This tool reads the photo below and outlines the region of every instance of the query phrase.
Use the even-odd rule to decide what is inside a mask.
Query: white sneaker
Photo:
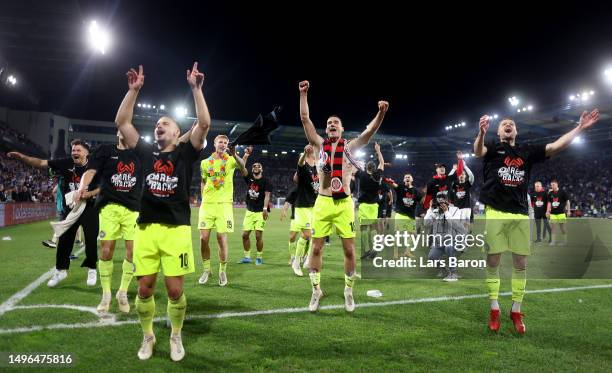
[[[223,287],[227,285],[228,282],[226,272],[219,272],[219,286]]]
[[[101,301],[97,307],[98,314],[99,313],[108,313],[110,307],[111,301],[111,294],[109,293],[103,293],[103,295]]]
[[[148,335],[150,336],[145,335],[142,342],[141,346],[138,352],[138,356],[140,360],[146,360],[150,358],[152,356],[154,348],[156,341],[155,335]]]
[[[348,312],[353,312],[355,308],[355,305],[353,296],[352,287],[345,287],[344,291],[345,305],[345,310]]]
[[[97,270],[95,269],[90,269],[88,270],[87,285],[90,286],[95,286],[97,282]]]
[[[182,344],[182,339],[181,335],[171,335],[170,340],[170,355],[172,360],[175,361],[179,361],[183,359],[185,355],[185,351]]]
[[[309,261],[309,257],[306,257],[306,258],[303,263],[303,266],[301,266],[305,269],[310,269]]]
[[[295,260],[295,257],[293,256],[292,255],[288,263],[289,266],[292,266]]]
[[[127,292],[123,291],[118,291],[116,294],[116,298],[118,302],[119,308],[120,311],[124,313],[129,313],[130,309],[129,300],[128,302]]]
[[[295,259],[292,264],[292,269],[296,276],[303,277],[303,273],[300,267],[300,263],[298,259]]]
[[[458,281],[458,277],[455,273],[451,273],[443,279],[443,281],[448,282],[454,282]]]
[[[211,272],[207,270],[206,271],[205,270],[199,279],[198,282],[200,284],[206,284],[208,281],[209,277],[211,273]]]
[[[66,270],[58,270],[56,269],[51,279],[48,281],[47,286],[51,288],[55,287],[57,284],[67,278],[67,274],[68,275]]]
[[[320,289],[313,288],[311,299],[309,306],[309,311],[311,312],[315,312],[317,311],[319,307],[320,299],[322,298],[323,294],[322,290],[319,288]]]

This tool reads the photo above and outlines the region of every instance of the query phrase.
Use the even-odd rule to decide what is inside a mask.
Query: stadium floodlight
[[[533,106],[532,105],[528,105],[527,109],[528,111],[532,111],[533,110]]]
[[[590,92],[589,90],[589,95],[591,95],[591,96],[595,94],[595,93],[592,89]]]
[[[175,114],[178,118],[182,118],[186,116],[187,116],[188,112],[186,108],[181,106],[175,108]]]
[[[493,116],[494,119],[497,119],[498,117],[497,113],[496,115],[495,113]]]
[[[521,111],[521,109],[518,109],[517,112],[520,113]]]
[[[365,156],[366,154],[365,152],[361,151],[357,151],[356,156],[360,158]]]
[[[292,149],[292,153],[295,153],[297,151],[294,149]]]
[[[471,156],[474,157],[476,156],[475,153],[471,153]]]
[[[570,101],[574,101],[576,98],[576,96],[574,95],[570,95],[569,98]]]
[[[262,153],[266,154],[267,153],[269,152],[265,149],[262,149]]]
[[[401,154],[396,154],[395,157],[395,159],[402,159],[403,157],[403,155]]]
[[[144,137],[144,140],[148,143],[152,142],[151,141],[151,136],[147,135]]]
[[[520,103],[519,99],[515,96],[511,96],[513,97],[508,98],[508,100],[511,105],[511,106],[516,107]]]
[[[140,108],[142,106],[141,103],[138,103],[137,106],[138,107]]]
[[[465,122],[461,122],[461,126],[465,127],[466,125],[466,123]]]
[[[161,110],[165,110],[165,105],[163,104],[159,106],[160,111]]]
[[[582,144],[583,142],[583,140],[581,136],[579,136],[575,137],[572,141],[572,144]]]
[[[8,83],[13,86],[17,84],[17,80],[15,76],[13,75],[9,75],[7,79],[7,83]]]
[[[151,106],[150,104],[149,104],[147,104],[147,108],[149,108],[150,110]]]
[[[403,159],[407,159],[408,157],[408,155],[404,155],[403,158]]]
[[[287,151],[282,151],[281,154],[287,154]]]
[[[110,36],[107,30],[105,30],[98,25],[97,21],[94,20],[90,22],[88,31],[89,41],[90,47],[95,50],[104,55],[110,43]]]
[[[609,67],[604,70],[604,76],[607,81],[607,82],[612,83],[612,67]]]
[[[156,106],[154,105],[151,107],[154,109],[156,109]]]

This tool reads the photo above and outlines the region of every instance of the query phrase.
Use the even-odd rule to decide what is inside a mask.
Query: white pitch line
[[[94,322],[67,324],[53,324],[44,326],[38,325],[26,327],[21,327],[9,329],[0,329],[0,335],[5,334],[14,334],[45,330],[90,328],[99,327],[129,325],[138,324],[139,320],[132,320],[118,321],[101,319],[100,321]],[[487,298],[489,294],[471,294],[473,295],[449,296],[431,297],[382,302],[373,302],[357,304],[357,308],[376,307],[383,307],[387,306],[450,301],[455,301],[468,299]],[[214,314],[205,314],[188,316],[185,318],[189,320],[198,319],[214,319],[240,317],[246,317],[276,314],[304,313],[309,311],[307,307],[300,308],[286,308],[254,311],[242,312],[229,312]],[[612,288],[612,284],[604,284],[600,285],[593,285],[573,287],[540,289],[527,291],[528,294],[554,293],[586,290],[595,289],[605,289]],[[322,306],[320,310],[341,309],[345,307],[343,305],[334,305]],[[53,306],[55,305],[40,305],[36,306],[26,306],[29,308],[40,308]],[[159,317],[154,319],[154,322],[166,321],[168,317]],[[512,292],[502,292],[499,296],[509,296]]]
[[[53,266],[50,270],[44,273],[38,278],[23,289],[12,296],[0,305],[0,316],[11,310],[16,304],[26,297],[38,287],[52,276],[55,270]],[[84,248],[80,248],[74,255],[78,255],[84,251]]]

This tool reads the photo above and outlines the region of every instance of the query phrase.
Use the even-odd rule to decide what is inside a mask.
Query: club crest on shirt
[[[339,192],[342,188],[342,181],[337,177],[333,177],[331,181],[331,188],[333,192]]]
[[[174,164],[169,160],[157,159],[153,166],[153,172],[146,176],[146,181],[149,191],[155,196],[160,197],[167,197],[175,193],[175,190],[178,185],[178,176],[172,176],[174,169]]]
[[[135,165],[133,161],[127,164],[120,161],[117,164],[117,173],[111,176],[111,182],[114,186],[115,190],[125,192],[130,191],[136,184],[137,179],[133,174],[135,171]]]
[[[500,167],[498,171],[498,176],[500,181],[503,185],[511,187],[515,187],[523,184],[525,180],[525,170],[523,170],[525,163],[522,158],[519,157],[515,158],[508,156],[503,160],[505,167]]]

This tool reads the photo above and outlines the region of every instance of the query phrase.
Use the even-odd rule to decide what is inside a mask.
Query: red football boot
[[[525,334],[526,328],[524,323],[523,322],[522,317],[525,315],[520,312],[512,312],[511,311],[510,316],[513,322],[516,332],[520,334]]]
[[[493,331],[497,332],[499,330],[501,322],[500,321],[500,310],[498,309],[491,309],[490,312],[490,317],[488,325],[490,330]]]

